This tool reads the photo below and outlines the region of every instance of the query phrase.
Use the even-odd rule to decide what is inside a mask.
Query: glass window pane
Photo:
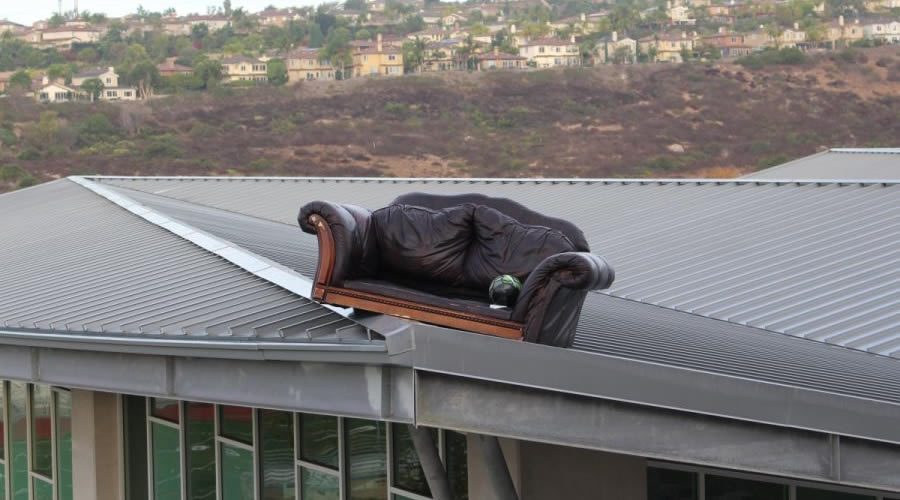
[[[16,500],[29,500],[28,448],[27,439],[28,426],[26,409],[27,401],[27,384],[19,382],[11,382],[9,396],[10,469],[11,491],[11,499]]]
[[[801,487],[796,487],[796,500],[875,500],[876,496],[855,494],[818,489]]]
[[[123,400],[123,415],[125,455],[125,500],[146,500],[148,495],[147,450],[147,422],[146,418],[147,406],[147,398],[143,397],[126,395]]]
[[[151,398],[151,415],[174,423],[179,423],[179,413],[178,400],[155,398]]]
[[[340,492],[339,479],[337,475],[333,475],[322,472],[300,467],[301,496],[301,500],[339,500],[340,496]]]
[[[57,464],[59,500],[69,500],[73,499],[72,482],[72,416],[71,395],[67,392],[55,392],[56,414]]]
[[[253,500],[255,486],[254,479],[253,452],[223,443],[221,443],[221,462],[222,500]]]
[[[647,481],[648,500],[696,500],[698,497],[698,482],[696,473],[683,471],[659,468],[648,468],[647,473]]]
[[[215,498],[216,492],[215,445],[215,431],[214,426],[215,408],[213,404],[185,402],[185,430],[186,450],[188,500],[211,500]]]
[[[5,404],[5,383],[0,380],[0,460],[5,459],[5,424],[4,417],[6,405]],[[2,495],[5,495],[5,490],[2,486],[5,482],[0,482],[0,500],[4,500]]]
[[[51,483],[35,478],[33,481],[33,500],[53,500],[53,487]]]
[[[338,421],[337,417],[310,414],[301,414],[300,419],[300,429],[299,433],[300,441],[300,459],[306,461],[336,469],[338,468]]]
[[[425,496],[432,496],[416,450],[412,438],[409,426],[405,424],[392,424],[392,453],[393,457],[392,470],[393,486],[400,488],[409,492]]]
[[[258,410],[260,443],[260,457],[262,488],[261,500],[293,500],[295,496],[295,477],[294,454],[293,413],[270,410]]]
[[[385,424],[381,422],[358,419],[346,418],[345,427],[348,469],[347,474],[348,493],[347,497],[351,500],[378,500],[387,498],[386,463],[386,447]]]
[[[31,425],[32,439],[32,471],[47,477],[52,477],[52,425],[50,412],[51,396],[51,390],[49,386],[39,385],[34,385],[32,391]]]
[[[222,436],[248,444],[253,444],[252,417],[252,409],[247,407],[231,406],[219,406],[220,418],[220,432]]]
[[[154,500],[169,500],[181,498],[180,446],[178,430],[160,423],[151,423],[153,474]]]
[[[6,478],[6,468],[4,464],[0,464],[0,500],[6,500],[6,490],[5,486]]]
[[[786,485],[768,482],[710,475],[706,475],[706,500],[732,500],[736,498],[743,500],[788,500],[788,489]]]
[[[450,483],[451,490],[455,500],[468,500],[468,481],[467,458],[467,439],[465,435],[457,432],[449,431],[445,431],[445,450],[447,472]]]

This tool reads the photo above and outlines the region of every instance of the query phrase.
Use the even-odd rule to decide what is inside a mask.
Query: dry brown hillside
[[[734,64],[645,65],[481,74],[442,74],[389,79],[307,83],[295,87],[228,90],[171,97],[133,106],[76,104],[42,106],[22,98],[0,99],[0,178],[8,187],[73,173],[206,175],[210,174],[297,175],[625,177],[660,176],[733,176],[832,146],[897,146],[900,139],[900,46],[819,55],[800,66],[771,66],[751,71]]]

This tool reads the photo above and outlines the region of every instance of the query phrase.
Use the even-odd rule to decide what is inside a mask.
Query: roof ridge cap
[[[266,281],[301,297],[312,300],[312,280],[290,269],[231,242],[196,228],[176,218],[161,213],[109,188],[80,176],[72,176],[68,179],[141,218],[205,250],[226,260],[262,280]],[[326,304],[319,304],[347,318],[347,310]]]

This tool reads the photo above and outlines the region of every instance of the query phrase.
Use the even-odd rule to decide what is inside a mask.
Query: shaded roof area
[[[727,181],[598,181],[321,179],[161,178],[102,178],[101,182],[286,224],[295,229],[297,209],[308,200],[323,199],[373,208],[382,207],[398,195],[416,190],[443,194],[475,192],[512,198],[536,210],[573,221],[584,230],[594,252],[607,257],[617,270],[617,280],[608,295],[737,325],[751,327],[888,356],[900,357],[900,183],[790,183]],[[294,269],[309,276],[315,266],[315,238],[303,235],[292,260]]]
[[[841,394],[900,403],[900,364],[891,358],[775,333],[761,329],[662,307],[658,307],[595,292],[587,297],[573,348],[589,352]],[[125,188],[115,188],[117,192],[167,216],[171,216],[211,234],[230,241],[309,276],[315,272],[317,253],[316,237],[303,233],[295,224],[284,223]],[[244,181],[248,197],[254,197],[254,186],[271,187],[290,185],[297,182]],[[351,182],[318,183],[316,192],[336,194],[330,189],[335,186],[347,187]],[[212,191],[218,186],[235,186],[243,183],[208,181],[196,185]],[[359,197],[373,196],[377,188],[367,189],[365,184],[355,183]],[[172,186],[162,181],[151,181],[160,183],[160,190],[172,194]],[[299,193],[277,192],[295,200]],[[271,204],[283,197],[270,196]]]
[[[900,148],[833,148],[822,152],[749,174],[743,177],[748,179],[791,180],[814,179],[867,180],[900,180]]]
[[[168,230],[142,218],[71,180],[61,180],[0,196],[0,231],[6,244],[0,245],[0,259],[3,263],[4,279],[0,281],[0,330],[42,333],[71,333],[148,338],[282,342],[369,343],[367,331],[349,319],[250,272]]]

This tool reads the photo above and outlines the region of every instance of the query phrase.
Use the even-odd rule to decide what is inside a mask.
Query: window
[[[677,470],[656,468],[648,468],[647,474],[648,488],[647,500],[698,500],[698,482],[697,473]]]
[[[0,500],[72,500],[71,401],[68,391],[43,385],[0,381]]]
[[[802,487],[797,487],[795,496],[796,500],[876,500],[876,496],[868,496],[859,494],[855,494]]]
[[[381,500],[387,498],[385,423],[359,419],[347,418],[344,425],[347,462],[347,483],[348,487],[347,496],[348,500]]]
[[[254,450],[254,410],[246,407],[228,406],[219,406],[219,435],[217,439],[221,496],[222,500],[248,500],[253,498],[256,487],[255,481]]]
[[[185,403],[185,440],[186,448],[185,453],[187,492],[187,500],[213,500],[215,496],[216,475],[215,436],[215,406],[207,403]]]
[[[713,475],[707,475],[705,479],[706,496],[704,500],[730,500],[737,498],[744,500],[788,500],[788,487],[784,484],[755,480]]]
[[[125,476],[126,500],[220,500],[427,500],[430,494],[407,427],[368,420],[240,407],[125,396],[123,400],[125,446],[127,456]],[[466,436],[436,429],[433,433],[446,466],[454,500],[468,500]],[[135,442],[141,440],[141,429],[145,446],[142,459],[131,456],[142,452]],[[141,467],[145,474],[141,491]]]

